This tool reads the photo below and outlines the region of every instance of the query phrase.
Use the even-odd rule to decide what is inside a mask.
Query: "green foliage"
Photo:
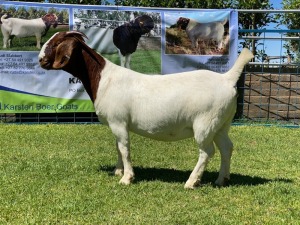
[[[299,30],[300,20],[300,13],[285,13],[281,14],[278,14],[276,18],[281,21],[281,24],[285,25],[288,29],[292,30],[294,29]],[[299,61],[300,55],[300,46],[299,41],[295,41],[293,40],[287,42],[289,43],[285,45],[285,49],[286,48],[288,53],[292,52],[296,54],[296,60],[294,61]],[[299,9],[300,5],[300,0],[282,0],[283,9],[287,10],[298,9]],[[294,37],[299,37],[299,32],[294,32],[296,33],[288,33],[287,36]]]
[[[0,153],[0,224],[208,224],[297,224],[300,216],[299,171],[300,160],[299,143],[300,130],[272,127],[241,126],[232,128],[230,134],[235,145],[232,163],[231,187],[217,188],[212,185],[218,174],[220,159],[218,152],[210,162],[204,174],[201,187],[195,190],[186,190],[182,187],[196,163],[198,156],[197,144],[191,139],[168,143],[155,141],[131,134],[132,159],[136,175],[135,184],[124,186],[118,184],[119,177],[110,176],[109,172],[113,170],[117,157],[114,138],[107,127],[98,124],[90,125],[11,125],[1,124],[0,129],[1,140]]]

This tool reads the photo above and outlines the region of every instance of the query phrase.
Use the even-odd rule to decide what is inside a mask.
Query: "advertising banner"
[[[167,76],[173,73],[202,69],[207,69],[222,73],[230,69],[237,57],[237,34],[238,30],[237,11],[231,10],[177,9],[104,6],[78,5],[39,3],[13,2],[6,1],[0,3],[1,28],[0,37],[0,113],[31,113],[94,112],[94,107],[80,80],[63,71],[46,71],[39,66],[38,57],[41,46],[54,34],[61,31],[76,30],[82,32],[87,35],[86,43],[96,51],[116,64],[120,65],[120,60],[118,49],[113,41],[113,31],[120,26],[133,26],[135,19],[144,14],[152,18],[153,25],[151,30],[138,39],[138,47],[131,57],[130,68],[136,71],[146,74],[161,74]]]

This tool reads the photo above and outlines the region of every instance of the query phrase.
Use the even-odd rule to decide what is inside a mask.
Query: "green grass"
[[[147,74],[161,74],[161,52],[158,50],[138,50],[132,54],[131,62],[130,64],[130,68],[135,71]],[[120,60],[118,54],[101,54],[105,57],[114,63],[118,65],[120,65]]]
[[[107,127],[100,125],[12,125],[0,124],[1,141],[0,151],[0,224],[231,224],[299,224],[300,212],[300,140],[300,130],[275,127],[233,126],[230,133],[235,146],[232,163],[232,173],[231,186],[224,188],[217,188],[213,186],[219,166],[219,153],[211,160],[204,174],[202,186],[195,190],[185,190],[183,186],[196,163],[198,154],[196,143],[192,139],[169,143],[159,142],[132,135],[132,158],[136,175],[135,184],[124,186],[118,184],[119,177],[110,176],[109,172],[113,169],[116,159],[116,152],[113,136]]]

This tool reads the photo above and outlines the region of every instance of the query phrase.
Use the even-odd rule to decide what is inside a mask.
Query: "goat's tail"
[[[8,15],[6,14],[4,14],[3,16],[2,14],[1,21],[3,23],[5,19],[6,19]]]
[[[244,67],[254,56],[250,50],[246,48],[244,48],[240,54],[238,58],[233,66],[225,75],[229,81],[230,81],[235,85],[237,82],[244,68]]]

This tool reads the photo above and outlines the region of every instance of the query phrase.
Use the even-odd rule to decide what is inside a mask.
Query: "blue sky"
[[[274,9],[282,9],[282,3],[281,5],[282,1],[280,0],[270,0],[270,3],[273,4]]]
[[[270,56],[280,56],[285,55],[286,51],[287,50],[283,48],[283,44],[286,42],[279,40],[266,40],[264,44],[265,49],[266,53]],[[270,0],[270,3],[274,5],[272,5],[274,9],[282,9],[282,0]],[[267,29],[286,29],[286,27],[282,25],[278,27],[278,23],[272,23],[267,26]],[[285,35],[286,34],[278,33],[264,33],[266,34],[262,34],[261,36],[265,35],[265,37],[280,37]],[[279,59],[271,61],[274,63],[280,62],[280,60]]]

